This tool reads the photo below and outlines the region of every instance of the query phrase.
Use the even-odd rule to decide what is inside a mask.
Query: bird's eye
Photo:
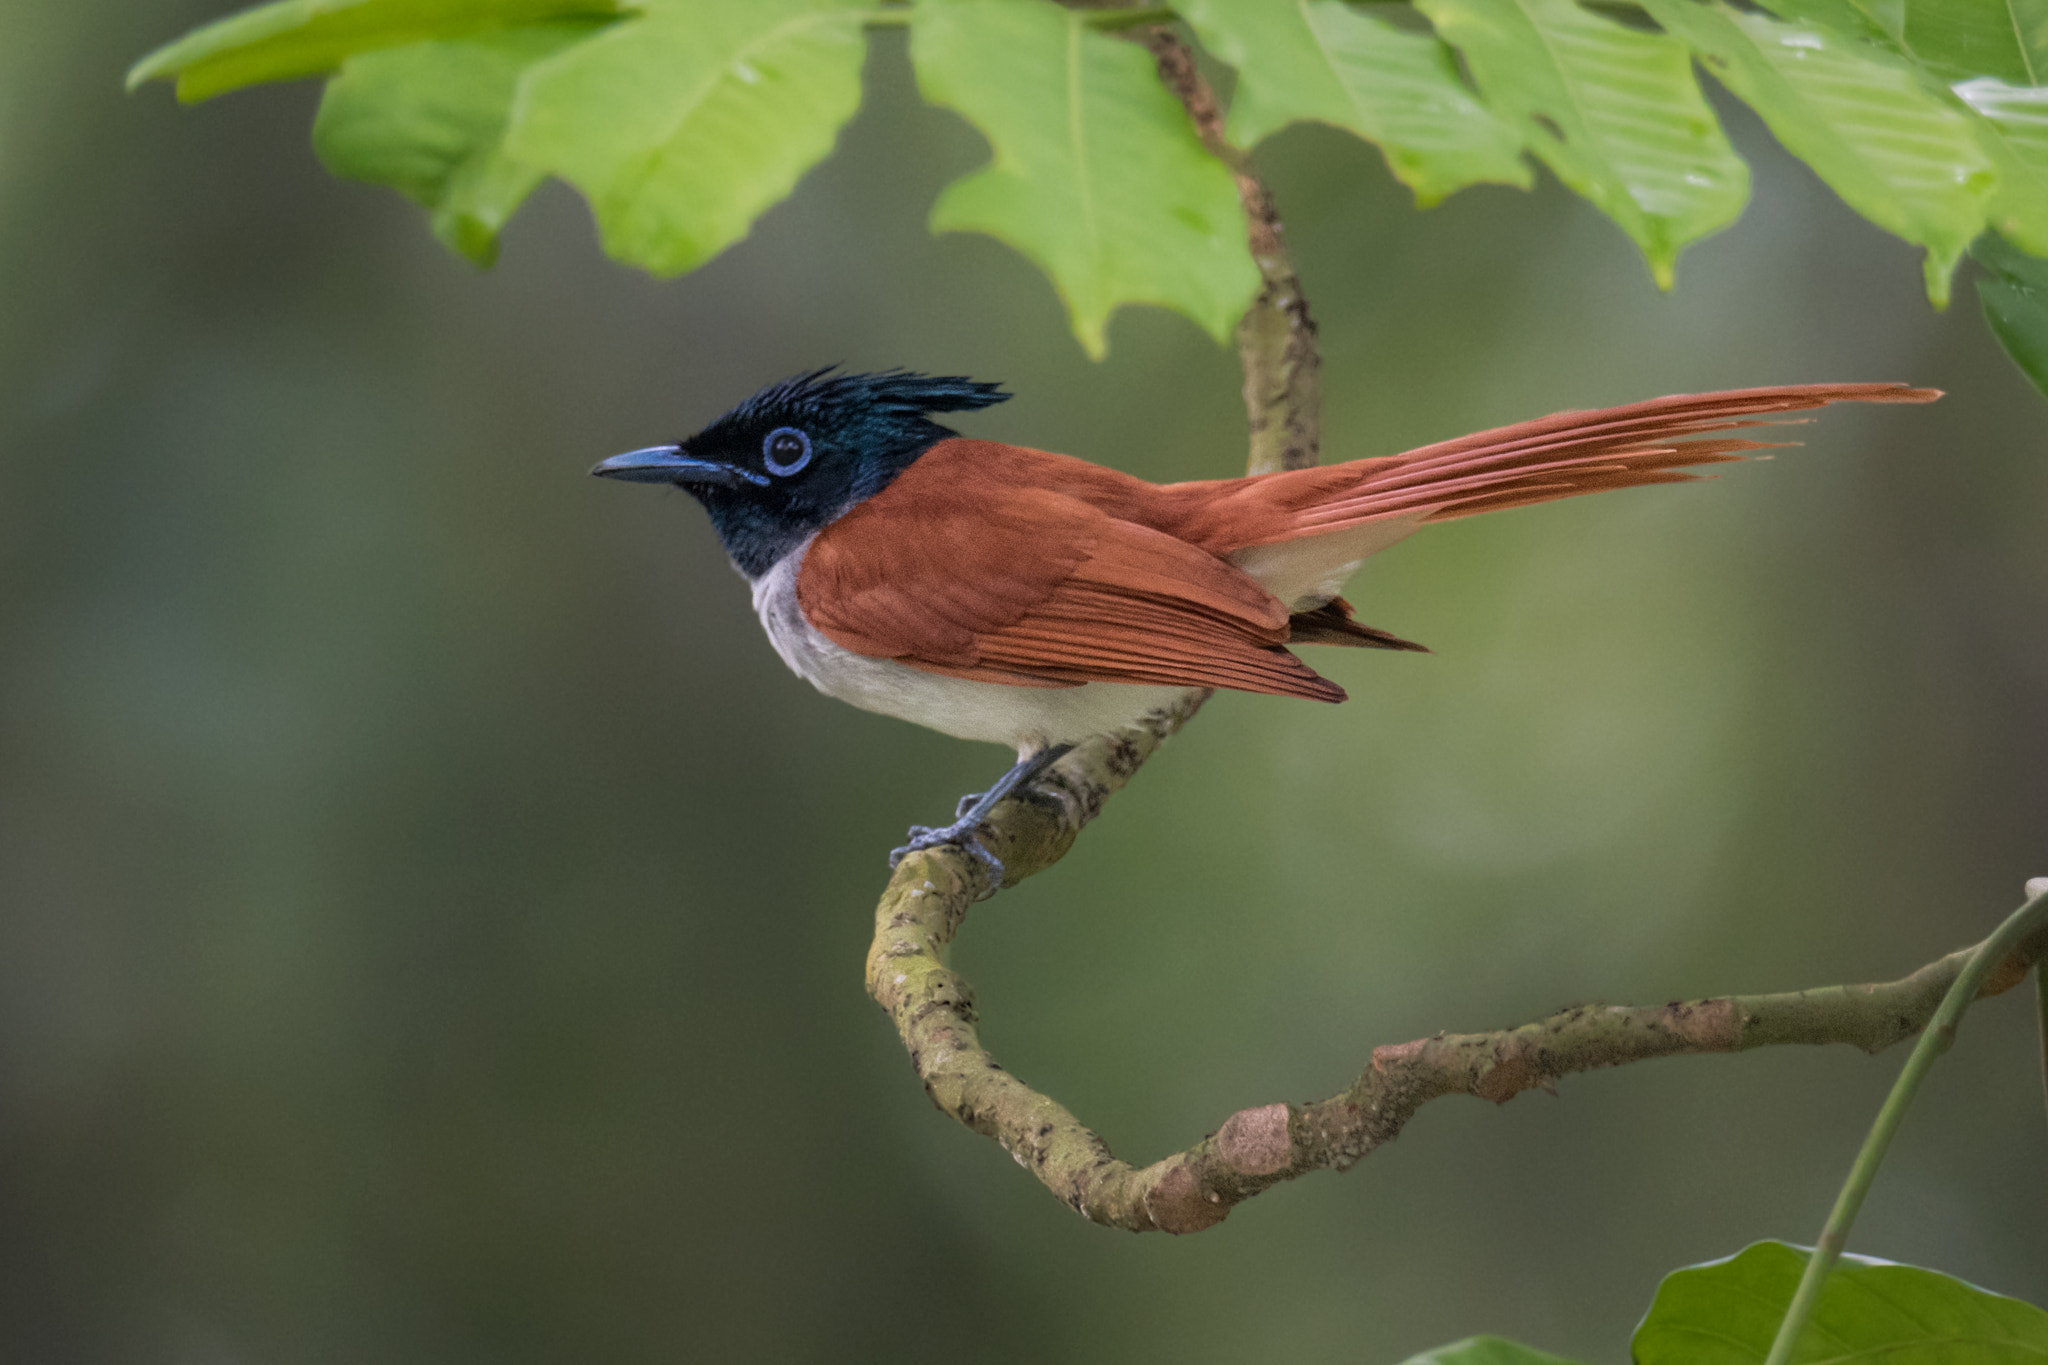
[[[792,475],[804,468],[811,459],[812,451],[810,439],[802,430],[791,427],[780,427],[769,433],[763,444],[764,464],[770,473],[779,476]]]

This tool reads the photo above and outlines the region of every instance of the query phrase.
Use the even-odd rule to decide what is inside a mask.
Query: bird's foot
[[[909,854],[948,844],[958,846],[983,864],[989,876],[987,896],[1003,886],[1005,871],[1003,862],[982,843],[979,831],[982,824],[1001,801],[1042,774],[1056,760],[1071,750],[1072,744],[1049,745],[1020,760],[987,792],[963,797],[956,808],[956,821],[942,828],[911,826],[909,843],[892,851],[889,861],[892,871]]]
[[[1002,886],[1005,870],[1002,861],[982,844],[978,836],[980,818],[964,814],[952,824],[938,828],[914,825],[909,830],[910,842],[891,851],[888,864],[893,869],[909,854],[948,844],[958,846],[984,864],[988,872],[992,889]]]

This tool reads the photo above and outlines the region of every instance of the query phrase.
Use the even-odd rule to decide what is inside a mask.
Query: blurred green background
[[[897,34],[874,39],[870,102],[831,159],[744,244],[688,279],[658,284],[601,260],[583,206],[558,185],[539,195],[486,275],[445,254],[396,195],[328,179],[306,146],[314,88],[267,89],[182,111],[157,87],[124,99],[122,69],[220,4],[5,1],[0,20],[0,1358],[30,1362],[889,1360],[940,1354],[985,1361],[1392,1360],[1479,1330],[1613,1363],[1663,1271],[1771,1236],[1808,1241],[1902,1056],[1800,1048],[1581,1076],[1505,1107],[1443,1100],[1359,1169],[1273,1191],[1199,1239],[1133,1238],[1089,1226],[925,1100],[860,975],[886,849],[999,770],[1005,756],[827,702],[781,668],[693,503],[584,477],[597,457],[687,433],[765,381],[815,364],[904,365],[1008,381],[1019,397],[961,426],[1167,479],[1232,473],[1244,452],[1235,358],[1169,314],[1123,313],[1105,365],[1085,362],[1044,279],[996,243],[923,231],[933,192],[985,155],[971,130],[917,102]],[[2048,863],[2048,408],[1996,351],[1970,298],[1931,314],[1910,251],[1850,215],[1732,104],[1722,108],[1758,173],[1747,218],[1687,256],[1667,297],[1614,229],[1565,193],[1478,189],[1420,215],[1362,143],[1297,128],[1263,152],[1325,335],[1329,457],[1372,455],[1550,411],[1728,385],[1905,379],[1950,391],[1933,410],[1831,410],[1796,451],[1698,486],[1589,499],[1439,527],[1372,564],[1351,595],[1367,621],[1433,645],[1434,656],[1319,651],[1348,707],[1225,695],[1137,779],[1061,867],[976,912],[957,950],[998,1056],[1143,1162],[1190,1142],[1237,1107],[1335,1092],[1379,1042],[1511,1024],[1586,998],[1636,1001],[1891,977],[1987,931]],[[2048,1301],[2048,1138],[2027,1005],[2016,992],[1974,1012],[1907,1124],[1851,1245]]]

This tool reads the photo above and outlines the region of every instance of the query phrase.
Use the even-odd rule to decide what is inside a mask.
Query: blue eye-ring
[[[764,440],[762,449],[766,470],[777,476],[787,476],[797,473],[809,463],[812,453],[810,438],[800,429],[784,426],[771,431]]]

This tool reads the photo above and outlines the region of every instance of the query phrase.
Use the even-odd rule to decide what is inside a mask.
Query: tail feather
[[[1824,384],[1672,396],[1600,411],[1562,413],[1413,450],[1401,455],[1335,467],[1358,472],[1356,481],[1333,490],[1327,479],[1335,470],[1301,471],[1303,497],[1286,518],[1284,540],[1326,534],[1380,518],[1419,514],[1422,521],[1443,520],[1615,488],[1691,481],[1699,477],[1683,469],[1743,459],[1745,453],[1786,444],[1733,437],[1712,440],[1682,439],[1804,420],[1777,416],[1838,402],[1923,403],[1939,397],[1939,391],[1896,384]]]
[[[1562,459],[1536,460],[1550,450],[1509,457],[1492,456],[1476,471],[1467,463],[1384,482],[1370,477],[1350,495],[1331,500],[1297,515],[1295,526],[1311,534],[1320,528],[1335,529],[1372,517],[1422,510],[1426,521],[1443,520],[1494,509],[1498,505],[1517,505],[1642,484],[1694,481],[1702,476],[1677,471],[1682,467],[1736,461],[1749,451],[1786,445],[1740,439],[1614,449],[1580,447]]]

